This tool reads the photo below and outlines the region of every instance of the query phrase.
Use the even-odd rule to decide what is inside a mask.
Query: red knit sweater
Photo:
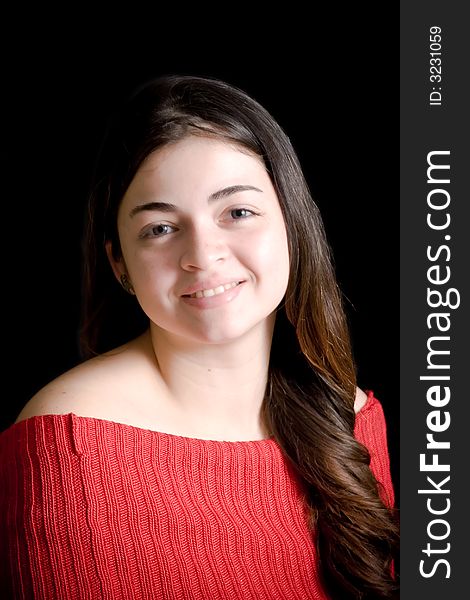
[[[2,591],[0,597],[55,600],[220,599],[292,600],[325,599],[318,582],[315,546],[306,524],[301,488],[274,439],[246,442],[207,441],[161,433],[105,420],[66,414],[33,417],[15,424],[0,435],[1,476],[0,503],[0,566]],[[367,403],[356,417],[355,435],[371,452],[371,469],[382,484],[387,503],[393,503],[383,408],[369,391]]]

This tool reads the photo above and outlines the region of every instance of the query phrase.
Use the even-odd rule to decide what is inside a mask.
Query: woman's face
[[[289,275],[288,243],[284,221],[276,194],[263,164],[259,159],[223,141],[212,138],[191,136],[152,153],[137,172],[124,197],[118,213],[118,228],[123,258],[117,262],[111,259],[116,275],[127,272],[142,308],[156,327],[185,338],[206,343],[224,343],[240,337],[255,327],[262,325],[280,303],[285,293]]]

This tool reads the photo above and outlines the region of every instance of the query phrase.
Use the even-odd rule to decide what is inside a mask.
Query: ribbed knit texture
[[[0,483],[0,544],[1,598],[80,600],[196,599],[289,600],[325,599],[317,578],[314,542],[307,528],[301,488],[274,439],[249,442],[222,442],[181,437],[99,419],[68,414],[33,417],[13,425],[0,435],[1,478]],[[384,498],[393,503],[384,418],[381,406],[369,391],[367,403],[356,417],[356,437],[370,449],[372,470],[384,487]]]

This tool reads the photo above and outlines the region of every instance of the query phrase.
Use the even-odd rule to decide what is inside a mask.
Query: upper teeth
[[[208,297],[220,294],[227,290],[237,286],[239,282],[231,282],[233,283],[228,283],[224,285],[221,285],[215,288],[200,290],[190,295],[191,298],[197,298]]]

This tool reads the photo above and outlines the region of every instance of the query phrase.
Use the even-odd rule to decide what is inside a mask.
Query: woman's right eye
[[[161,237],[173,232],[175,229],[174,227],[168,224],[162,224],[158,224],[151,227],[143,232],[142,237],[145,238],[150,238]]]

